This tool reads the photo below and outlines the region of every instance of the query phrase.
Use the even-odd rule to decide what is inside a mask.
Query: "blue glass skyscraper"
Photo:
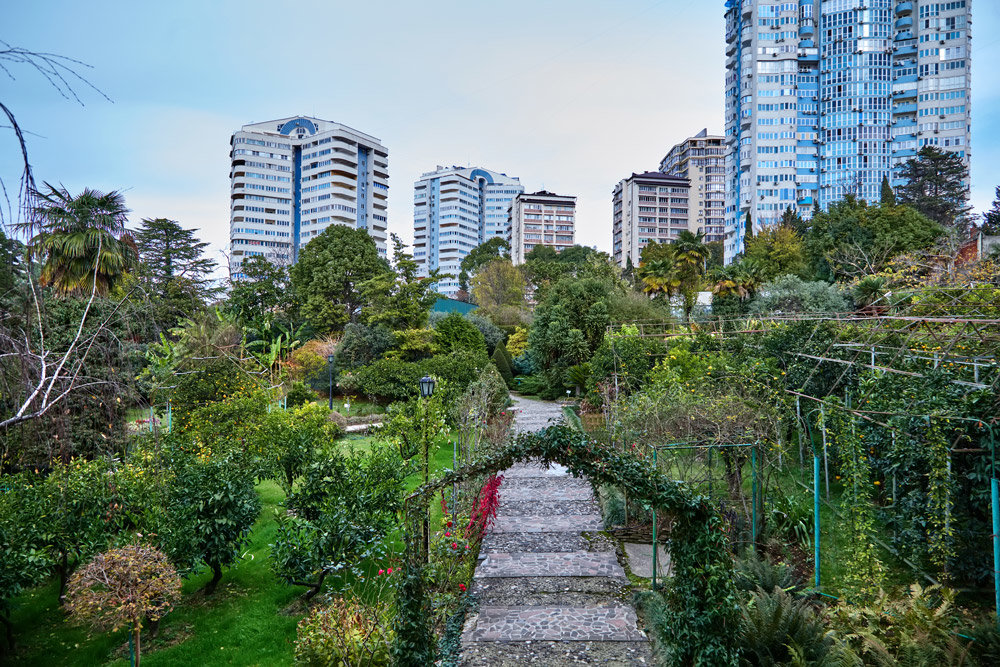
[[[728,262],[743,249],[744,222],[749,212],[755,229],[776,224],[789,206],[807,219],[816,204],[823,208],[849,194],[877,201],[882,180],[888,175],[899,186],[898,168],[922,146],[933,145],[969,157],[969,24],[971,0],[930,1],[868,0],[726,0],[726,109],[727,183],[725,255]]]

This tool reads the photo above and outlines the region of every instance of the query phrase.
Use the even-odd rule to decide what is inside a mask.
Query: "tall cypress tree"
[[[896,206],[896,197],[889,180],[888,176],[884,176],[881,186],[881,204],[884,206]]]
[[[983,214],[983,224],[981,228],[982,232],[987,235],[1000,235],[1000,186],[997,186],[995,191],[996,197],[992,204],[992,208]]]
[[[972,210],[969,205],[968,170],[962,158],[955,152],[941,150],[932,146],[924,146],[915,157],[904,164],[901,175],[905,182],[897,194],[899,203],[910,206],[943,226],[964,230],[969,224],[968,213]]]
[[[747,211],[744,223],[744,246],[746,242],[754,236],[753,227],[753,222],[749,211]]]

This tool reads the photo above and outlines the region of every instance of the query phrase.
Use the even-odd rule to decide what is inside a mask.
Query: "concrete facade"
[[[638,266],[642,249],[650,242],[668,243],[676,239],[680,232],[689,229],[689,199],[690,181],[683,177],[657,172],[647,172],[640,174],[634,173],[617,184],[613,192],[613,210],[612,255],[616,264],[623,268],[627,267],[631,259],[632,266]]]
[[[690,181],[689,225],[691,233],[703,233],[705,242],[722,241],[725,235],[725,141],[722,135],[710,135],[704,129],[696,135],[674,146],[660,163],[660,172],[684,177]]]
[[[524,264],[526,254],[537,245],[550,246],[560,251],[575,244],[575,223],[576,197],[559,195],[543,190],[532,194],[523,193],[516,196],[512,203],[508,218],[508,238],[511,248],[511,260],[514,265]]]

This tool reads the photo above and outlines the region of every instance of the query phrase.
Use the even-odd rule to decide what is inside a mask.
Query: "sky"
[[[133,227],[144,217],[173,218],[211,244],[211,255],[221,262],[229,234],[229,137],[243,125],[301,114],[336,121],[378,137],[389,152],[389,231],[412,241],[412,186],[420,174],[441,165],[481,166],[518,177],[528,191],[543,189],[578,196],[578,243],[611,249],[611,194],[615,183],[635,172],[654,170],[670,147],[705,128],[720,135],[723,129],[724,0],[510,0],[506,1],[402,0],[266,2],[262,0],[172,0],[168,2],[35,0],[8,4],[3,11],[0,39],[11,45],[73,57],[89,66],[78,68],[102,94],[77,85],[82,104],[60,96],[40,75],[21,65],[10,70],[13,79],[0,75],[0,96],[26,132],[37,181],[64,185],[73,193],[85,187],[124,191]],[[973,0],[973,68],[972,203],[978,212],[989,208],[1000,175],[1000,71],[1000,1]],[[16,184],[20,156],[11,131],[0,129],[0,179]]]

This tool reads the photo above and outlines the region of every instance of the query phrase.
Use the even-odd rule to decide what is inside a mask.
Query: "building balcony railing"
[[[895,23],[895,28],[898,30],[909,30],[913,25],[913,21],[912,17],[906,16],[898,19]]]
[[[913,10],[913,2],[909,1],[904,1],[896,4],[895,8],[895,12],[896,16],[908,16],[912,14]]]

